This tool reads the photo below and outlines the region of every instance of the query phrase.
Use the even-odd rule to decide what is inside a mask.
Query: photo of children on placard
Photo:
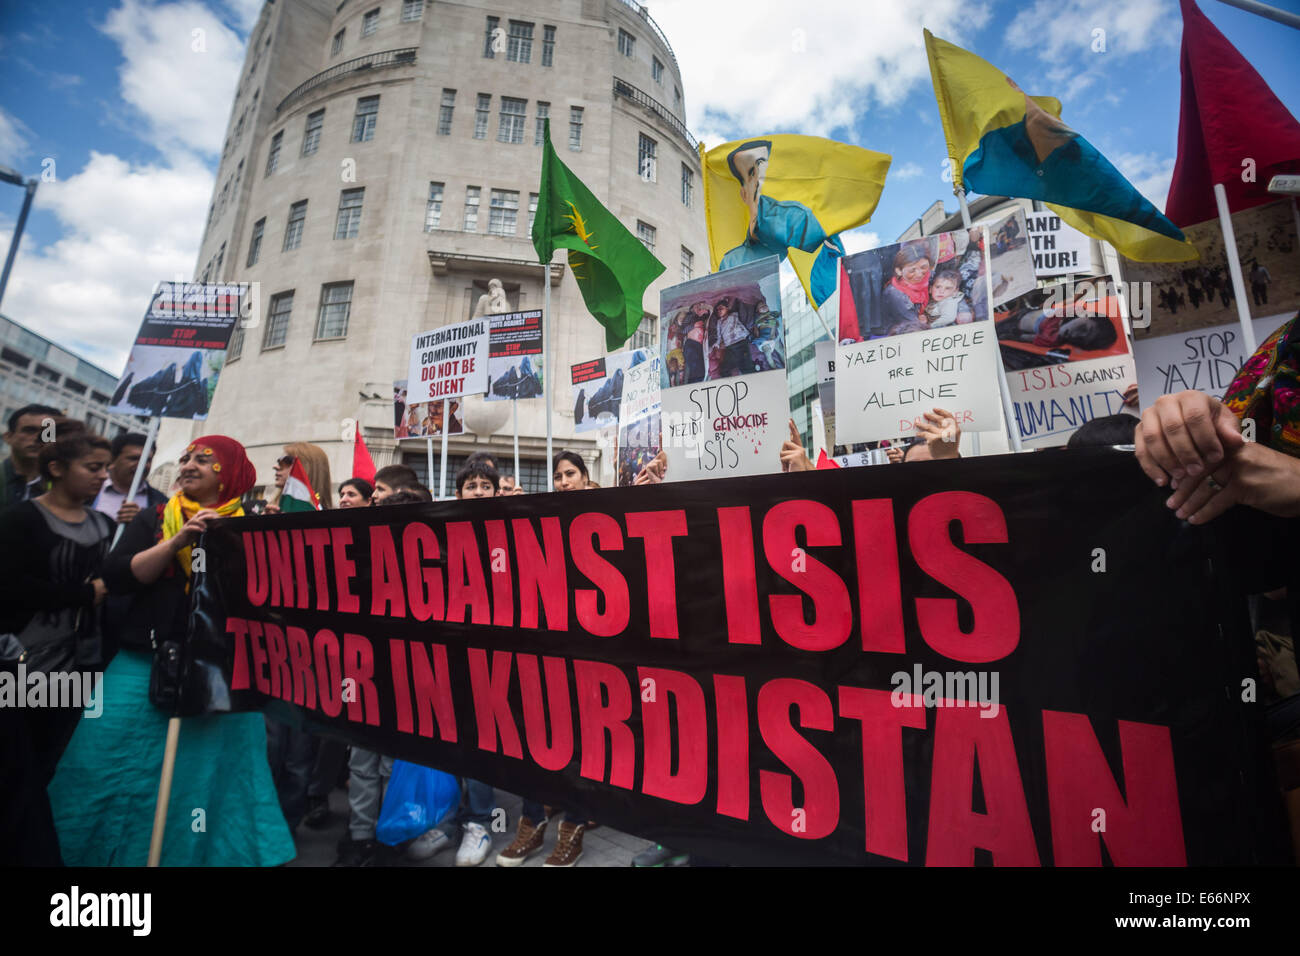
[[[427,403],[407,405],[407,380],[394,381],[394,403],[395,423],[394,438],[399,439],[438,436],[442,435],[443,417],[443,404],[441,400]],[[460,415],[461,399],[453,399],[448,402],[450,422],[449,435],[463,434],[464,429]]]
[[[840,296],[840,344],[846,345],[867,340],[941,328],[953,328],[988,319],[988,284],[985,271],[984,226],[884,246],[841,259],[849,294]],[[995,304],[1028,291],[1036,286],[1036,282],[1021,210],[988,227],[992,254],[993,300]]]
[[[1127,354],[1128,350],[1119,301],[1110,276],[1086,278],[1037,289],[995,308],[995,326],[1005,368],[1009,371]]]
[[[771,257],[674,286],[661,293],[661,326],[662,386],[667,388],[753,373],[785,368],[784,339],[779,282],[779,259]]]
[[[644,417],[626,429],[620,429],[619,440],[617,485],[622,486],[632,485],[636,476],[658,453],[660,448],[661,413],[656,412],[651,415]]]

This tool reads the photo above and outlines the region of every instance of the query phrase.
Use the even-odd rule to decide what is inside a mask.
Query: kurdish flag
[[[1194,260],[1199,256],[1182,232],[1147,200],[1092,145],[1060,120],[1061,104],[1053,97],[1029,97],[1009,77],[981,58],[925,31],[925,42],[955,184],[988,194],[1041,200],[1068,223],[1093,238],[1109,241],[1122,255],[1137,261],[1162,262]]]
[[[293,466],[280,495],[278,505],[282,513],[321,510],[319,495],[313,490],[301,460],[295,458]]]
[[[606,330],[607,351],[617,351],[634,334],[644,317],[643,298],[648,286],[667,268],[624,226],[556,156],[549,136],[549,119],[545,121],[541,183],[532,238],[541,263],[549,263],[556,247],[569,249],[568,261],[589,311]]]

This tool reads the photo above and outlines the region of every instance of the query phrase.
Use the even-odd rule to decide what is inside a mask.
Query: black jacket
[[[142,509],[127,526],[120,539],[104,563],[102,576],[111,594],[105,616],[105,631],[116,646],[137,650],[151,650],[156,642],[184,635],[189,601],[186,589],[187,579],[179,564],[172,560],[162,577],[152,584],[144,584],[137,580],[130,568],[131,558],[162,540],[162,515],[165,504],[149,509]]]

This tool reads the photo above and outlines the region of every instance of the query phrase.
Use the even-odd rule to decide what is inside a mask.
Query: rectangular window
[[[655,248],[656,236],[657,231],[655,227],[640,220],[637,220],[637,236],[647,249],[653,252]]]
[[[362,37],[368,37],[375,33],[379,22],[380,9],[376,8],[364,14],[362,22],[362,28],[361,33]]]
[[[643,181],[650,182],[657,182],[657,144],[655,140],[642,133],[639,137],[638,156],[638,174]]]
[[[283,247],[283,251],[289,251],[300,247],[307,206],[307,201],[303,200],[292,205],[286,227]]]
[[[583,111],[583,107],[571,107],[570,113],[569,130],[569,148],[573,151],[581,151],[582,145]]]
[[[244,330],[241,323],[237,322],[229,341],[226,356],[227,363],[235,360],[239,358],[242,352],[242,347],[244,339]]]
[[[517,231],[517,215],[519,195],[518,191],[497,190],[492,189],[490,196],[489,234],[503,236],[514,236]]]
[[[529,22],[509,20],[507,58],[508,62],[517,62],[527,64],[531,62],[531,52],[534,24]]]
[[[681,166],[681,200],[684,206],[691,208],[693,201],[693,170],[684,163]]]
[[[312,155],[318,151],[325,110],[322,109],[307,115],[302,148],[302,156]]]
[[[495,54],[504,44],[504,37],[500,36],[499,17],[486,16],[485,41],[483,56],[487,58],[494,58]]]
[[[618,51],[629,58],[634,56],[635,42],[635,36],[620,28],[618,35]]]
[[[351,142],[358,142],[371,141],[374,136],[379,106],[379,95],[359,98],[355,117]]]
[[[283,130],[274,135],[271,141],[266,166],[265,175],[269,176],[275,172],[278,166],[278,162],[283,135]]]
[[[490,116],[490,106],[491,98],[490,94],[478,93],[477,99],[474,134],[474,138],[485,140]]]
[[[550,68],[553,64],[553,59],[556,31],[556,27],[547,25],[544,28],[541,66]]]
[[[662,85],[663,79],[663,71],[664,67],[662,62],[656,57],[652,57],[652,79],[658,84]]]
[[[526,100],[502,96],[501,101],[501,110],[499,119],[498,142],[519,144],[523,142],[523,133],[526,115]]]
[[[364,187],[344,190],[341,193],[336,223],[335,239],[347,239],[354,238],[358,235],[362,212],[364,193]]]
[[[644,315],[628,346],[633,349],[656,347],[658,343],[657,328],[657,321],[652,317]]]
[[[428,232],[440,228],[442,206],[444,191],[444,184],[440,182],[430,182],[429,195],[426,210],[425,231]]]
[[[264,233],[266,219],[264,217],[255,223],[250,242],[246,263],[246,267],[253,267],[257,262],[260,255],[260,249]]]
[[[264,350],[283,346],[287,338],[287,334],[293,302],[294,291],[274,295],[270,303],[262,348]]]
[[[216,263],[215,273],[218,279],[221,277],[224,260],[224,253],[226,248],[226,244],[224,241],[220,247]]]
[[[316,335],[317,339],[345,338],[347,332],[353,288],[353,281],[343,283],[327,284],[323,286]]]
[[[242,178],[245,160],[241,159],[238,165],[234,180],[233,191],[237,194],[239,189]]]
[[[453,117],[456,90],[452,89],[443,89],[442,94],[437,131],[438,135],[450,135]]]
[[[467,232],[476,232],[477,228],[481,191],[478,186],[467,186],[466,193],[463,229]]]
[[[234,137],[237,141],[242,136],[247,110],[241,112],[234,131]]]
[[[345,32],[345,28],[336,33],[333,37],[331,49],[331,55],[335,56],[339,54],[343,47]]]
[[[537,102],[537,111],[535,137],[535,145],[542,145],[545,137],[545,122],[549,117],[549,102]]]
[[[423,4],[424,0],[403,0],[401,15],[401,22],[412,22],[420,20],[422,17]]]
[[[693,253],[683,245],[681,248],[681,281],[688,281],[693,278]]]
[[[529,214],[528,227],[530,236],[534,226],[539,200],[539,193],[529,193]]]

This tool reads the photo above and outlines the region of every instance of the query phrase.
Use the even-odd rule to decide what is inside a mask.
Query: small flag
[[[366,445],[358,422],[355,426],[356,430],[355,436],[351,477],[360,478],[372,483],[376,472],[376,467]]]
[[[278,503],[281,513],[321,510],[319,497],[313,489],[300,459],[295,458],[292,468],[283,488]]]

